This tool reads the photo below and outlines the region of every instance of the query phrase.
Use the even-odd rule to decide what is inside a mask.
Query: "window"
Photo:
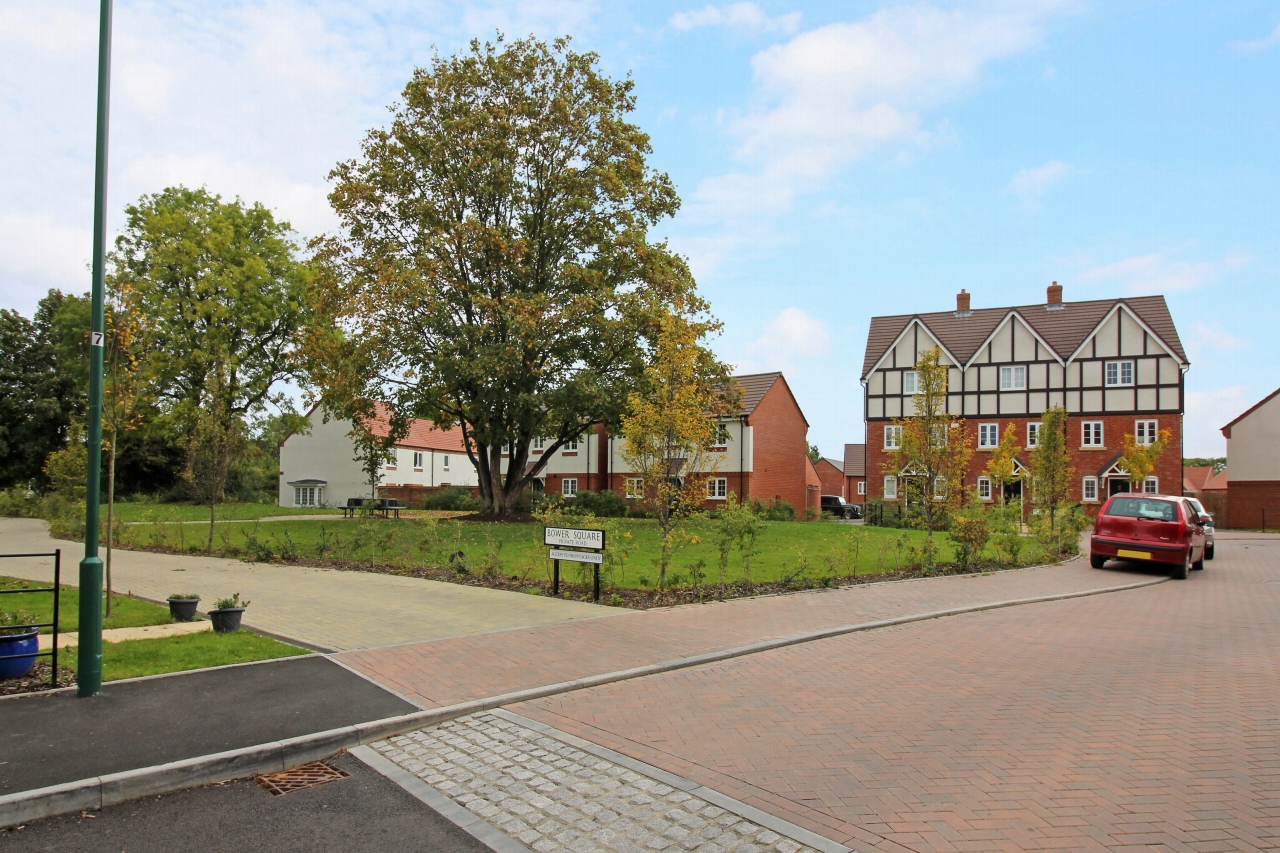
[[[904,395],[914,395],[919,393],[919,388],[918,375],[916,371],[904,371],[902,381]]]
[[[545,437],[537,436],[532,439],[532,450],[539,452],[545,449]]]
[[[1115,362],[1105,362],[1104,371],[1105,386],[1128,386],[1134,384],[1134,365],[1132,361],[1117,361]]]
[[[897,500],[897,490],[898,484],[896,476],[885,476],[883,486],[883,498],[890,500]]]
[[[1038,422],[1034,423],[1028,423],[1027,428],[1027,449],[1038,447],[1038,440],[1041,423]]]
[[[1082,447],[1103,447],[1103,421],[1086,421],[1082,423]]]
[[[448,472],[450,465],[450,455],[443,455],[443,470]]]
[[[1154,476],[1150,476],[1143,482],[1143,492],[1146,494],[1159,494],[1159,487],[1158,478]]]
[[[567,442],[564,448],[564,452],[568,453],[571,452],[577,453],[579,441],[576,438],[568,442]]]
[[[424,454],[419,451],[413,451],[413,466],[416,471],[421,471],[423,467]]]
[[[865,496],[866,492],[866,481],[859,481],[857,484],[857,494]]]
[[[931,428],[932,447],[944,447],[948,445],[949,441],[948,424],[934,424]]]
[[[722,425],[717,425],[716,436],[714,443],[709,448],[711,452],[727,452],[728,439],[729,437],[727,429]]]
[[[1024,390],[1026,387],[1026,366],[1007,366],[1000,368],[999,381],[1000,390]]]
[[[571,497],[576,495],[578,482],[577,478],[566,478],[562,480],[562,493],[564,496]]]
[[[992,482],[988,477],[980,476],[977,481],[977,491],[979,499],[986,501],[992,500]]]
[[[901,426],[895,425],[890,425],[884,427],[884,449],[899,449],[901,442]]]
[[[727,478],[719,477],[721,478],[709,478],[707,481],[707,498],[711,500],[722,500],[726,498],[727,492]]]
[[[946,478],[939,476],[934,480],[934,498],[938,500],[945,499],[947,493]]]
[[[1098,499],[1098,479],[1095,477],[1084,477],[1083,482],[1082,499],[1086,502],[1096,502]]]
[[[390,448],[387,452],[385,466],[387,470],[395,470],[397,465],[397,452],[395,448]]]
[[[1158,439],[1158,422],[1155,420],[1140,420],[1135,422],[1135,443],[1140,446],[1147,446],[1155,443]]]
[[[629,499],[636,499],[643,498],[644,495],[643,478],[628,478],[625,483],[625,497]]]
[[[991,449],[999,446],[999,427],[998,423],[979,424],[979,434],[978,447],[981,449]]]
[[[295,496],[294,505],[301,507],[313,507],[323,505],[323,487],[308,486],[294,487]]]

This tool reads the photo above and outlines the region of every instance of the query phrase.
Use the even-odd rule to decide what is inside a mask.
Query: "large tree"
[[[503,516],[556,450],[599,423],[618,424],[663,308],[695,287],[683,260],[647,238],[648,228],[677,210],[679,202],[670,179],[646,166],[650,139],[625,117],[634,110],[633,84],[601,75],[595,54],[570,52],[567,41],[497,40],[415,71],[389,128],[369,132],[360,158],[337,165],[330,200],[342,223],[341,234],[317,242],[316,320],[307,344],[311,375],[330,414],[367,420],[377,399],[391,405],[393,433],[410,417],[429,418],[442,427],[461,426],[486,511]],[[546,437],[545,452],[529,466],[530,440]],[[507,469],[501,454],[510,443]]]
[[[136,347],[146,353],[145,374],[165,419],[182,435],[187,448],[186,475],[201,499],[211,507],[208,546],[211,551],[217,502],[222,499],[231,458],[243,442],[246,417],[262,412],[272,401],[272,389],[296,370],[293,355],[303,317],[307,270],[296,258],[291,228],[258,203],[249,207],[238,199],[227,202],[206,191],[173,186],[126,208],[126,223],[110,258],[112,290],[121,297],[120,310],[137,317]]]

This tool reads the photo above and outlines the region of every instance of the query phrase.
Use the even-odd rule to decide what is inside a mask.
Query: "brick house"
[[[821,484],[821,495],[837,495],[849,500],[842,462],[823,457],[814,465]]]
[[[844,449],[843,471],[845,478],[846,500],[852,503],[866,503],[866,444],[845,444]]]
[[[1224,526],[1254,529],[1260,528],[1273,529],[1280,528],[1280,389],[1277,389],[1220,430],[1227,440],[1228,465],[1223,474],[1231,473],[1226,479],[1227,493],[1227,515]]]
[[[731,492],[742,498],[758,498],[768,504],[778,499],[788,502],[802,518],[806,506],[818,506],[821,482],[807,454],[808,423],[781,372],[735,376],[733,380],[743,392],[738,413],[722,420],[727,440],[714,451],[715,471],[709,474],[706,508],[713,508]],[[570,495],[582,490],[598,491],[609,489],[632,500],[641,495],[641,487],[621,456],[622,440],[609,434],[599,425],[576,444],[561,449],[539,476],[538,489]],[[531,458],[542,454],[545,441],[535,438],[531,448]]]
[[[884,466],[897,439],[893,419],[913,415],[916,380],[914,366],[919,354],[938,346],[949,369],[947,412],[964,418],[966,438],[975,448],[965,486],[977,489],[981,500],[998,499],[983,471],[1008,424],[1014,424],[1022,447],[1034,447],[1042,411],[1055,404],[1068,410],[1068,444],[1075,475],[1074,496],[1091,512],[1110,494],[1129,490],[1128,476],[1120,464],[1123,435],[1135,435],[1142,442],[1153,440],[1160,430],[1170,430],[1171,442],[1143,491],[1178,493],[1182,485],[1182,424],[1184,405],[1184,375],[1189,363],[1163,296],[1063,302],[1061,287],[1053,283],[1043,304],[971,310],[969,294],[961,290],[954,311],[872,318],[861,379],[867,428],[866,465],[868,498],[895,500],[898,493],[898,474]],[[1008,497],[1020,496],[1016,484]],[[1025,465],[1025,450],[1017,464]]]

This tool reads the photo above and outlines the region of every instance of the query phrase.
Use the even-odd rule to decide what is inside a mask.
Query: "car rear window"
[[[1166,521],[1173,521],[1178,520],[1174,503],[1169,501],[1138,498],[1114,498],[1107,509],[1105,514],[1110,516],[1135,518]]]

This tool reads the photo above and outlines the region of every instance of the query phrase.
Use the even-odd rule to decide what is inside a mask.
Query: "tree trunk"
[[[106,596],[105,617],[110,618],[112,614],[112,569],[113,535],[114,481],[118,430],[113,427],[111,433],[111,439],[108,462],[107,517],[105,574]]]
[[[207,553],[211,555],[213,546],[215,522],[216,522],[216,493],[211,490],[210,505],[210,524],[208,536]]]

